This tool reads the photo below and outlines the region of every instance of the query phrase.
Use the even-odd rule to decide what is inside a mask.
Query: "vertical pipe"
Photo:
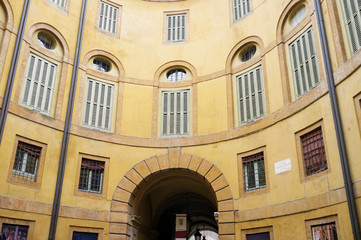
[[[65,123],[63,136],[62,143],[61,154],[59,162],[59,166],[58,170],[56,187],[54,197],[51,219],[49,234],[48,240],[53,240],[55,239],[57,223],[59,214],[61,196],[62,192],[63,181],[68,147],[70,130],[73,111],[74,100],[75,96],[75,89],[77,81],[80,54],[82,45],[85,17],[86,12],[87,0],[82,1],[81,13],[79,23],[77,39],[75,56],[70,89]]]
[[[325,68],[332,111],[338,146],[342,169],[346,193],[347,200],[351,223],[354,240],[361,240],[360,228],[355,200],[354,195],[348,161],[346,149],[340,116],[334,82],[330,59],[328,46],[325,31],[322,12],[319,0],[314,0],[318,26],[320,37]]]
[[[18,32],[14,49],[9,73],[7,83],[3,100],[2,105],[0,116],[0,143],[1,145],[2,138],[4,131],[7,115],[11,97],[12,90],[18,63],[21,47],[26,23],[30,4],[30,0],[25,0],[21,17]]]

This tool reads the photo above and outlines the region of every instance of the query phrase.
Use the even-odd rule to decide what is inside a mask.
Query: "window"
[[[164,91],[161,93],[162,101],[161,99],[162,104],[161,121],[161,136],[184,135],[189,135],[189,124],[190,120],[189,111],[190,105],[189,107],[190,97],[190,90],[180,90],[178,91]]]
[[[25,181],[34,182],[36,182],[36,176],[39,163],[39,161],[41,153],[41,147],[33,145],[20,141],[19,140],[17,147],[14,163],[12,172],[13,174],[13,178],[17,178],[21,179]]]
[[[335,240],[339,239],[337,237],[336,224],[334,223],[329,223],[320,225],[313,226],[311,227],[312,231],[312,240],[321,240],[325,239],[330,240]]]
[[[167,41],[172,42],[186,41],[186,14],[184,13],[182,14],[177,14],[167,15]]]
[[[50,111],[56,75],[57,66],[54,64],[36,55],[31,53],[28,62],[27,70],[22,97],[21,103],[26,106],[30,108],[38,111],[45,114],[49,115]]]
[[[98,240],[98,233],[79,232],[74,231],[72,236],[72,240]]]
[[[293,13],[292,13],[290,25],[293,27],[294,27],[300,23],[304,18],[305,17],[306,7],[305,5],[300,5],[302,6],[298,9]]]
[[[109,72],[111,69],[111,65],[109,61],[108,63],[108,61],[101,58],[94,58],[93,63],[93,64],[97,70],[101,71],[102,72]]]
[[[88,79],[87,92],[85,102],[85,110],[83,123],[85,126],[92,127],[103,130],[110,130],[111,126],[112,106],[113,93],[114,85],[102,82],[90,78]]]
[[[350,44],[351,48],[351,52],[354,53],[360,49],[361,47],[361,2],[356,0],[341,0],[343,8],[344,16],[348,37]]]
[[[262,76],[262,72],[261,65],[251,70],[236,77],[237,91],[237,95],[239,118],[239,124],[241,125],[253,120],[257,119],[265,115],[265,103],[263,83]]]
[[[167,72],[167,79],[172,82],[177,82],[183,80],[183,79],[186,75],[186,71],[182,69],[174,69]]]
[[[304,169],[306,176],[308,176],[327,170],[327,163],[325,150],[321,125],[315,129],[305,134],[300,137],[301,141],[303,158],[304,162]]]
[[[240,55],[241,59],[242,62],[246,62],[248,61],[255,55],[257,48],[255,45],[251,45],[253,46],[248,47],[243,51],[242,51]]]
[[[273,240],[273,228],[271,227],[260,227],[262,228],[250,229],[245,229],[241,231],[242,237],[241,239],[244,240]]]
[[[58,6],[62,8],[64,8],[66,3],[66,0],[49,0]]]
[[[246,15],[250,12],[250,0],[233,0],[233,7],[234,21],[236,21],[240,19]]]
[[[54,49],[55,47],[55,42],[53,38],[48,34],[43,32],[39,32],[38,35],[38,40],[41,45],[46,48],[50,50]]]
[[[290,55],[292,67],[292,71],[294,83],[296,98],[301,96],[309,91],[320,83],[320,78],[319,76],[317,58],[315,50],[313,34],[312,28],[310,28],[290,44]]]
[[[264,232],[266,233],[262,233],[248,234],[246,235],[246,239],[249,240],[270,240],[270,236],[269,232]]]
[[[100,7],[99,22],[98,27],[102,30],[110,33],[115,34],[117,30],[118,12],[119,11],[118,8],[105,2],[101,1],[100,3]]]
[[[2,226],[0,238],[3,239],[16,239],[27,240],[28,238],[28,234],[29,226],[25,226],[9,224],[3,223]]]
[[[81,163],[81,167],[78,187],[80,191],[83,191],[95,193],[102,193],[103,178],[104,172],[105,162],[101,161],[92,160],[84,158],[83,158]]]
[[[263,152],[259,152],[261,153],[254,154],[246,157],[242,157],[243,171],[244,177],[245,191],[251,191],[261,189],[266,187],[265,169]]]

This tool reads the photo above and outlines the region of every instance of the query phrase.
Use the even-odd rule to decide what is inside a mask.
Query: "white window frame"
[[[238,119],[239,125],[242,125],[252,121],[256,120],[265,116],[266,112],[265,95],[263,79],[262,66],[260,65],[248,71],[240,74],[236,76],[237,97],[238,115]],[[258,74],[260,76],[257,78]]]
[[[114,89],[114,85],[89,77],[88,76],[87,82],[85,98],[84,104],[84,108],[83,125],[87,127],[93,128],[110,132],[111,128],[113,105]],[[102,93],[102,87],[105,90]],[[98,92],[96,90],[98,86]]]
[[[361,5],[358,4],[357,0],[341,0],[341,2],[345,24],[345,26],[347,34],[351,52],[353,54],[357,52],[361,47]]]
[[[24,84],[21,100],[21,104],[28,108],[38,111],[44,114],[49,115],[51,111],[52,104],[52,100],[56,78],[57,72],[57,65],[37,55],[30,53],[28,61],[26,74]]]
[[[258,164],[260,160],[257,160],[253,162],[254,169],[255,183],[255,187],[251,188],[249,188],[249,184],[248,172],[248,165],[243,163],[244,183],[245,183],[245,191],[248,192],[261,189],[266,188],[266,181],[264,185],[260,186],[258,166]],[[264,158],[262,159],[264,167],[265,168],[265,165]],[[266,173],[265,169],[264,170],[265,175]]]
[[[103,185],[103,181],[104,171],[102,172],[100,176],[99,191],[97,191],[91,190],[92,177],[93,173],[96,170],[89,170],[88,174],[88,178],[87,187],[86,189],[79,189],[81,188],[77,189],[80,191],[94,193],[102,193]]]
[[[119,8],[106,2],[102,1],[100,1],[99,14],[98,24],[98,28],[104,31],[112,34],[116,34],[117,33],[117,29],[119,14]]]
[[[61,8],[65,8],[67,0],[48,0],[50,1]]]
[[[233,12],[234,21],[236,22],[237,21],[250,13],[251,9],[251,0],[232,0]]]
[[[21,170],[17,170],[13,169],[13,174],[16,174],[24,176],[28,178],[32,178],[35,179],[37,171],[39,161],[40,157],[40,155],[36,160],[34,169],[34,173],[30,173],[26,171],[27,162],[28,158],[28,154],[26,153],[24,153],[23,159],[20,159],[21,163]]]
[[[183,90],[161,91],[161,124],[160,129],[162,137],[173,136],[188,136],[190,133],[190,96],[191,92],[190,89],[181,89]],[[173,108],[171,102],[173,97]],[[177,121],[180,123],[177,126]],[[180,103],[178,106],[178,102]]]
[[[169,42],[181,42],[186,41],[187,35],[187,13],[180,13],[178,14],[167,14],[166,17],[166,41]]]
[[[295,93],[295,97],[298,98],[305,94],[315,87],[320,84],[320,75],[318,65],[317,55],[315,45],[315,40],[312,28],[311,26],[293,41],[289,45],[289,51],[291,64],[291,68]]]

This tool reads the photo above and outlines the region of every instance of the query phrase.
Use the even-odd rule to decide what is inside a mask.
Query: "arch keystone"
[[[162,155],[157,157],[160,169],[161,170],[169,169],[169,161],[168,154],[166,155]]]
[[[188,168],[191,157],[191,155],[187,154],[181,154],[179,163],[179,167],[182,168],[186,169]]]
[[[169,161],[169,167],[172,168],[178,168],[179,164],[180,154],[180,148],[170,148],[168,149]]]

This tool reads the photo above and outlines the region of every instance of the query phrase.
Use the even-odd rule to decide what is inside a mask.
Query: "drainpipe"
[[[75,89],[77,81],[80,54],[82,45],[85,17],[86,12],[87,0],[83,0],[82,3],[80,19],[79,23],[75,55],[70,90],[69,94],[69,98],[63,136],[62,143],[61,154],[60,158],[55,192],[52,211],[50,227],[49,236],[48,240],[55,240],[56,230],[59,213],[61,196],[63,183],[66,160],[69,141],[69,137],[74,103],[75,93]]]
[[[2,105],[0,116],[0,143],[1,145],[2,138],[4,131],[7,115],[11,97],[12,90],[14,82],[16,72],[22,43],[24,32],[25,27],[27,19],[29,7],[30,5],[30,0],[25,0],[21,17],[17,36],[11,64],[9,73],[7,83],[3,100]]]
[[[361,235],[360,228],[355,200],[350,172],[349,167],[346,149],[344,139],[338,104],[335,88],[334,81],[329,54],[328,44],[327,43],[324,25],[322,12],[320,4],[320,0],[314,0],[315,4],[315,9],[320,37],[322,48],[323,57],[325,70],[326,70],[326,77],[328,85],[330,99],[334,123],[336,133],[337,141],[341,163],[345,187],[347,200],[351,223],[354,240],[361,240]]]

